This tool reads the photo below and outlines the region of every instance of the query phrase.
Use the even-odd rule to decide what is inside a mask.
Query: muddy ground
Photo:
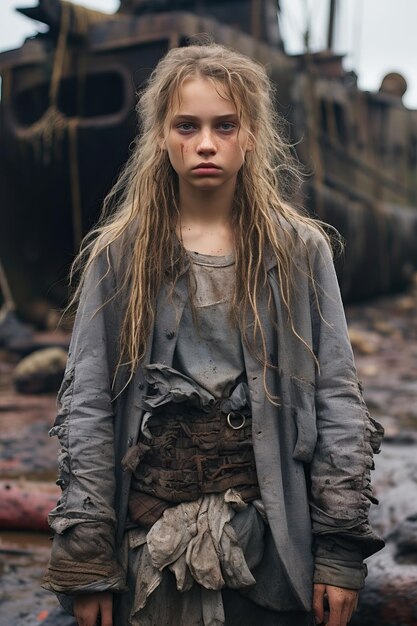
[[[9,481],[12,486],[18,481],[27,484],[30,493],[30,484],[38,482],[54,484],[56,473],[57,444],[55,440],[48,437],[48,431],[55,418],[55,394],[35,395],[20,395],[14,392],[10,376],[19,357],[4,351],[0,352],[0,481]],[[50,533],[22,532],[15,532],[11,530],[0,530],[0,626],[31,626],[42,623],[57,606],[56,598],[40,588],[40,580],[46,564],[50,547]],[[55,626],[63,626],[62,621],[57,621]]]
[[[405,294],[383,298],[373,302],[352,305],[347,308],[347,316],[359,374],[364,386],[365,396],[372,415],[382,422],[386,430],[386,437],[374,476],[375,489],[382,501],[381,506],[373,509],[372,518],[379,531],[387,536],[398,523],[417,512],[417,284]],[[11,382],[11,374],[17,358],[4,351],[0,353],[0,481],[41,481],[53,484],[56,474],[57,442],[46,435],[55,418],[55,395],[25,396],[15,394]],[[0,531],[0,626],[66,626],[65,618],[56,614],[57,602],[53,596],[40,588],[39,583],[48,558],[50,539],[47,533]],[[369,562],[370,575],[380,566],[374,556]],[[367,617],[356,623],[367,626]],[[405,618],[403,625],[408,626],[412,623]]]

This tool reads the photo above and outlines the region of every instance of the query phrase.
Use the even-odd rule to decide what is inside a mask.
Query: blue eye
[[[237,125],[231,122],[222,122],[219,126],[222,131],[224,131],[229,132],[235,129],[236,126]]]
[[[183,122],[179,124],[178,123],[177,128],[178,130],[186,133],[191,131],[194,130],[194,126],[192,123],[188,122]]]

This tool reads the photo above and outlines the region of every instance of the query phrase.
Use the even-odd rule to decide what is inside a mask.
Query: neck
[[[222,185],[221,189],[202,189],[188,188],[180,185],[180,218],[177,227],[177,235],[182,241],[185,248],[204,254],[217,255],[229,254],[233,249],[233,236],[231,222],[232,206],[235,187],[235,181],[231,181],[232,184]]]
[[[185,186],[180,183],[179,195],[180,199],[179,203],[181,222],[191,222],[203,225],[212,225],[229,223],[231,219],[233,200],[235,188],[235,181],[230,181],[230,184],[224,185],[220,188],[216,189],[198,189]]]

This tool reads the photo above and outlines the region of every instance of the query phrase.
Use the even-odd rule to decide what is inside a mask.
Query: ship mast
[[[335,23],[336,11],[337,0],[330,0],[329,15],[328,32],[327,43],[327,47],[329,50],[333,50],[334,44]]]

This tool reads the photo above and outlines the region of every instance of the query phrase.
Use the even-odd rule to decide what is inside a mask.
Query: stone
[[[31,394],[57,391],[62,380],[65,369],[67,358],[67,352],[62,348],[54,347],[36,351],[31,354],[20,361],[13,373],[13,381],[16,388],[19,393]]]

